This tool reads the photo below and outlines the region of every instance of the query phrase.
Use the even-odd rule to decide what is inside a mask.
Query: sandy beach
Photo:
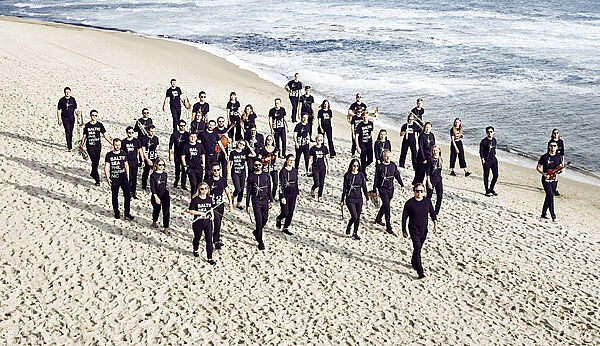
[[[312,179],[302,176],[297,210],[288,236],[275,229],[276,206],[270,213],[264,236],[267,249],[262,253],[256,248],[248,215],[236,209],[225,214],[223,225],[224,248],[215,252],[216,266],[207,265],[201,242],[201,258],[191,257],[192,235],[188,193],[171,187],[171,237],[152,229],[150,195],[141,191],[132,204],[133,221],[113,219],[110,190],[105,181],[97,188],[89,176],[89,162],[65,150],[64,130],[56,122],[56,105],[65,86],[70,86],[87,123],[90,109],[96,109],[110,136],[125,138],[125,127],[132,125],[146,106],[158,130],[160,156],[167,157],[172,116],[161,109],[168,82],[173,77],[194,104],[201,89],[207,92],[211,119],[224,115],[229,93],[235,90],[242,105],[251,103],[259,117],[258,126],[261,133],[268,132],[266,115],[278,96],[289,113],[290,105],[284,89],[215,56],[185,44],[124,33],[0,17],[0,77],[5,85],[0,92],[0,187],[2,228],[0,254],[0,340],[7,344],[249,344],[600,344],[600,286],[599,187],[560,179],[561,196],[555,199],[558,224],[539,219],[544,193],[534,163],[530,169],[501,162],[497,197],[484,197],[479,157],[467,156],[472,177],[450,177],[444,169],[444,194],[438,234],[430,233],[422,252],[426,278],[418,281],[410,265],[411,240],[386,234],[383,227],[373,224],[377,209],[363,211],[359,242],[347,237],[339,206],[342,177],[350,158],[349,129],[345,114],[334,114],[334,134],[337,154],[326,180],[324,203],[318,204],[308,195]],[[402,205],[413,193],[397,191],[392,202],[393,229],[400,234]],[[399,161],[400,139],[397,133],[390,133],[393,161]],[[401,171],[406,185],[412,180],[413,170]],[[445,139],[448,129],[434,127],[433,132]],[[172,183],[174,166],[169,162],[166,168]],[[443,143],[443,158],[448,163],[448,145]],[[288,137],[288,152],[292,152],[291,133]],[[104,141],[102,158],[109,149]]]

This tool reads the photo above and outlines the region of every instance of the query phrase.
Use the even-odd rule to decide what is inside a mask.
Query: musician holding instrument
[[[265,140],[263,135],[257,132],[256,124],[253,124],[245,135],[245,139],[249,148],[252,148],[257,155],[264,146]],[[252,166],[253,159],[248,162],[248,166]]]
[[[268,211],[273,207],[273,198],[269,176],[263,169],[263,165],[261,159],[255,159],[253,163],[253,171],[249,175],[246,183],[247,187],[246,196],[246,210],[251,219],[250,201],[252,201],[252,206],[255,222],[255,229],[253,232],[256,242],[257,240],[259,250],[264,250],[265,246],[263,240],[263,229],[267,222],[268,218]]]
[[[221,166],[217,163],[213,163],[211,169],[211,176],[208,177],[205,182],[210,186],[210,194],[213,204],[212,208],[214,213],[213,222],[213,239],[214,247],[218,250],[222,248],[223,244],[221,240],[221,231],[222,221],[225,210],[225,202],[223,198],[223,192],[227,196],[228,202],[228,209],[230,213],[232,210],[232,198],[230,190],[228,186],[226,177],[221,175]]]
[[[106,141],[112,146],[112,141],[106,132],[104,125],[100,122],[97,121],[98,112],[95,110],[90,110],[90,121],[84,125],[83,131],[83,135],[79,143],[80,147],[83,148],[83,144],[86,143],[86,150],[89,156],[91,163],[91,171],[90,175],[94,180],[96,186],[100,186],[100,177],[98,171],[99,164],[101,153],[101,137],[103,136]]]
[[[148,130],[151,125],[153,125],[153,121],[149,116],[149,110],[146,108],[142,108],[142,117],[137,120],[133,130],[137,133],[137,137],[142,147],[146,147],[148,140]]]
[[[565,153],[564,148],[564,143],[562,139],[560,137],[560,130],[556,128],[552,130],[551,140],[548,142],[548,146],[553,140],[558,146],[557,152],[561,157],[563,167],[564,165],[564,157]],[[558,185],[558,180],[556,180],[556,187],[554,193],[555,196],[560,196],[560,194],[557,189]]]
[[[231,138],[228,133],[231,128],[225,128],[225,117],[218,117],[217,122],[217,127],[214,129],[217,134],[217,141],[216,145],[215,150],[217,154],[217,162],[220,164],[224,177],[228,177],[228,159],[229,143],[231,143]]]
[[[348,121],[350,124],[352,144],[351,150],[351,154],[354,158],[357,147],[355,139],[356,138],[355,127],[358,122],[362,121],[362,114],[366,112],[367,108],[366,104],[362,102],[362,94],[357,92],[356,97],[356,101],[350,105],[348,112]]]
[[[201,118],[206,119],[208,119],[207,114],[209,113],[210,109],[209,103],[206,102],[206,96],[207,98],[205,91],[200,91],[199,94],[199,102],[195,103],[192,109],[192,119],[189,121],[194,121],[192,120],[196,119],[196,115],[201,114]]]
[[[350,163],[348,169],[343,178],[343,186],[340,205],[343,211],[344,204],[346,204],[351,216],[346,228],[346,235],[350,235],[351,229],[353,226],[353,231],[352,238],[359,241],[358,230],[360,222],[360,216],[362,211],[363,197],[360,191],[364,194],[367,209],[369,204],[368,194],[367,190],[365,177],[360,168],[360,161],[354,157]]]
[[[168,230],[170,221],[170,196],[167,187],[167,173],[165,172],[166,164],[164,160],[158,157],[153,164],[153,172],[150,177],[150,186],[151,194],[150,199],[153,210],[152,213],[153,227],[158,229],[158,224],[157,222],[162,208],[163,218],[163,233],[166,235],[170,235]]]
[[[199,257],[198,249],[199,247],[199,243],[203,233],[205,237],[207,260],[210,265],[215,265],[216,261],[212,259],[213,251],[213,238],[212,234],[213,226],[212,220],[214,213],[212,207],[212,200],[209,194],[209,187],[207,183],[203,182],[198,186],[196,191],[194,191],[192,197],[188,210],[189,214],[193,215],[192,229],[194,234],[192,243],[193,247],[193,251],[192,253],[194,257]]]
[[[393,234],[391,223],[391,199],[393,198],[394,190],[394,179],[400,184],[402,193],[404,193],[404,185],[399,171],[395,163],[391,161],[391,150],[384,150],[382,154],[382,162],[377,165],[374,178],[373,190],[378,192],[381,199],[381,206],[375,219],[375,223],[386,227],[386,233]],[[385,224],[381,221],[385,215]]]
[[[408,150],[410,148],[411,155],[412,169],[416,170],[418,166],[417,151],[417,139],[422,129],[420,125],[415,121],[415,114],[409,113],[406,123],[401,126],[400,135],[403,139],[402,138],[401,152],[400,156],[399,165],[401,168],[405,168],[405,163]]]
[[[422,98],[418,98],[417,100],[416,107],[411,110],[411,113],[415,115],[417,119],[414,120],[416,120],[420,123],[423,124],[423,116],[425,111],[422,107],[423,103],[424,102]]]
[[[75,124],[75,112],[77,108],[77,103],[74,97],[71,96],[71,89],[68,87],[64,87],[64,96],[59,100],[57,108],[57,119],[58,125],[64,127],[67,146],[67,151],[72,151],[72,144],[73,132]],[[83,119],[76,119],[82,124]]]
[[[548,149],[547,153],[541,156],[538,162],[536,169],[542,176],[541,182],[545,192],[545,198],[542,210],[541,218],[548,219],[547,212],[549,210],[553,222],[556,222],[556,215],[554,209],[554,198],[558,173],[562,172],[562,158],[558,152],[558,143],[551,140],[548,144]]]
[[[178,123],[181,117],[181,112],[182,100],[181,98],[182,92],[180,88],[176,86],[176,80],[171,78],[170,84],[172,85],[168,88],[166,92],[166,96],[164,100],[162,108],[163,112],[167,111],[166,110],[166,104],[168,99],[169,101],[170,109],[173,120],[173,131],[176,131]]]

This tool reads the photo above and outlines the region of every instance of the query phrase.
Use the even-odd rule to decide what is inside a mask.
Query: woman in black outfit
[[[317,201],[322,202],[321,198],[323,194],[324,182],[326,174],[329,172],[328,149],[323,144],[323,135],[319,134],[316,138],[316,145],[311,148],[309,152],[309,171],[312,172],[313,182],[311,189],[311,196],[315,197],[315,191],[318,187]]]
[[[471,173],[467,171],[467,163],[466,163],[464,150],[462,142],[463,136],[463,130],[461,120],[459,117],[454,120],[454,124],[450,131],[450,137],[451,141],[450,148],[450,175],[456,176],[454,169],[457,157],[458,157],[459,161],[459,165],[464,171],[464,176],[468,177]]]
[[[207,183],[203,182],[198,187],[192,198],[188,211],[190,214],[194,216],[194,220],[192,224],[192,228],[194,233],[193,242],[193,254],[195,258],[199,256],[198,250],[200,239],[203,233],[205,237],[207,257],[207,261],[212,265],[217,263],[212,259],[213,249],[212,231],[213,227],[212,219],[213,215],[212,205],[212,201],[209,195],[209,187]]]
[[[288,229],[291,223],[296,204],[296,200],[299,192],[298,185],[298,172],[295,166],[295,160],[294,155],[290,154],[286,157],[284,165],[279,173],[279,200],[281,209],[281,213],[276,217],[276,225],[278,229],[281,229],[281,221],[285,219],[282,232],[289,235],[293,234]]]
[[[247,138],[246,137],[252,127],[255,126],[257,115],[254,113],[252,105],[248,104],[249,105],[246,105],[243,113],[242,113],[240,121],[241,120],[243,133],[242,134],[243,138]]]
[[[328,142],[328,147],[330,154],[331,159],[336,156],[333,143],[332,130],[331,120],[333,116],[332,109],[331,111],[329,101],[325,99],[322,103],[319,108],[318,115],[318,134],[322,134],[327,136]]]
[[[419,136],[418,141],[417,166],[415,170],[415,176],[412,183],[414,185],[418,183],[422,183],[425,176],[425,172],[428,160],[431,154],[431,149],[435,143],[435,135],[431,132],[432,126],[431,122],[424,123],[423,132]]]
[[[345,202],[351,216],[346,229],[346,234],[349,235],[353,224],[354,228],[352,237],[356,240],[361,240],[357,233],[360,221],[360,215],[362,210],[363,198],[362,200],[361,189],[364,194],[367,208],[369,204],[365,177],[360,168],[360,161],[354,157],[351,161],[347,171],[344,176],[343,184],[343,188],[340,205],[343,208]]]
[[[386,150],[391,151],[391,144],[389,140],[387,138],[387,132],[385,129],[381,129],[378,135],[374,145],[374,154],[376,165],[380,164],[383,160],[383,152]]]
[[[442,175],[441,175],[443,163],[442,159],[441,148],[436,145],[434,145],[431,150],[431,156],[428,160],[426,168],[427,189],[427,193],[426,197],[430,200],[433,194],[434,188],[436,192],[436,197],[435,212],[438,216],[440,211],[443,193]]]
[[[564,154],[565,156],[564,147],[564,143],[562,139],[560,137],[560,133],[559,129],[555,128],[556,129],[553,129],[550,141],[548,143],[549,146],[552,141],[556,142],[557,146],[557,153],[560,155],[562,163],[561,163],[564,167]],[[556,180],[556,187],[554,193],[555,196],[560,196],[560,194],[557,189],[558,184],[558,180]]]
[[[275,141],[273,135],[267,135],[265,139],[265,146],[257,153],[262,162],[262,166],[263,172],[267,173],[271,180],[270,189],[272,193],[272,199],[275,198],[277,189],[278,181],[278,174],[275,165],[277,158],[277,151],[275,145]]]
[[[556,186],[557,175],[551,178],[548,174],[548,170],[555,169],[562,165],[562,159],[558,151],[558,143],[551,141],[548,145],[548,152],[540,157],[536,169],[542,176],[542,183],[545,193],[545,198],[541,217],[547,220],[547,211],[550,210],[551,218],[554,223],[556,220],[556,215],[554,211],[554,198]]]
[[[241,202],[243,198],[246,178],[246,169],[248,158],[254,158],[256,155],[253,148],[248,146],[246,141],[242,139],[236,143],[236,149],[231,151],[229,157],[229,170],[234,187],[233,198],[237,198],[236,208],[243,209]]]
[[[240,115],[239,111],[240,105],[239,101],[237,100],[237,96],[235,92],[230,92],[230,99],[227,104],[226,109],[227,117],[228,121],[229,133],[229,138],[233,141],[239,141],[242,137],[242,131]]]
[[[157,158],[153,166],[153,172],[150,177],[151,200],[151,204],[153,208],[152,216],[153,220],[153,227],[158,229],[158,219],[161,209],[163,213],[163,233],[169,236],[169,231],[168,231],[170,219],[170,196],[167,188],[167,174],[164,170],[166,165],[164,160],[160,158]]]

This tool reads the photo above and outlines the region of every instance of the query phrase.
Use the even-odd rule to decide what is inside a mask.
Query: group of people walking
[[[329,173],[330,159],[336,156],[332,133],[332,113],[328,99],[320,103],[317,114],[317,134],[313,137],[314,113],[311,86],[303,86],[297,73],[285,87],[292,105],[291,120],[295,124],[292,135],[295,154],[287,154],[287,134],[289,130],[287,115],[280,98],[276,98],[268,116],[269,134],[263,135],[257,131],[257,116],[249,103],[242,109],[235,92],[230,93],[225,114],[213,120],[207,119],[210,109],[204,90],[199,93],[199,101],[192,106],[173,78],[163,103],[163,112],[169,106],[173,120],[173,130],[169,138],[168,160],[175,163],[173,187],[191,191],[188,212],[193,218],[193,255],[198,257],[199,242],[204,233],[207,261],[214,265],[213,252],[222,248],[221,225],[225,209],[232,210],[233,206],[246,211],[255,226],[253,233],[259,250],[264,250],[263,231],[275,201],[279,201],[280,211],[276,218],[276,227],[286,234],[291,235],[290,229],[299,193],[301,161],[305,176],[312,177],[310,196],[322,203],[326,177]],[[352,158],[342,181],[340,207],[350,213],[345,233],[360,241],[359,226],[363,203],[368,207],[370,199],[381,204],[374,222],[384,227],[387,233],[393,234],[391,219],[391,205],[396,181],[405,192],[400,170],[405,168],[409,149],[414,176],[412,183],[414,196],[404,204],[402,215],[402,232],[405,238],[410,234],[413,244],[412,265],[420,278],[424,277],[420,256],[420,251],[427,234],[427,219],[432,218],[435,233],[443,196],[442,173],[443,164],[441,147],[436,144],[431,122],[424,122],[423,100],[419,99],[401,128],[402,143],[398,165],[391,161],[392,146],[383,128],[373,141],[374,126],[360,92],[347,111],[351,130]],[[141,188],[148,192],[148,178],[153,227],[158,228],[159,217],[162,212],[162,231],[168,235],[170,222],[170,199],[165,159],[158,155],[159,139],[148,109],[144,108],[141,117],[125,130],[127,137],[111,139],[99,118],[96,110],[90,111],[90,121],[84,125],[81,116],[76,123],[83,126],[83,134],[78,143],[80,150],[85,150],[91,161],[91,175],[96,185],[100,185],[99,166],[102,137],[113,147],[105,156],[104,174],[112,192],[112,203],[115,218],[120,218],[118,200],[120,190],[124,196],[124,217],[133,220],[130,210],[130,198],[137,199],[138,168],[142,167]],[[540,158],[538,167],[546,193],[542,217],[549,211],[555,221],[553,196],[558,195],[555,170],[564,166],[564,147],[556,129],[546,154]],[[498,195],[494,189],[498,177],[497,146],[493,127],[488,127],[480,146],[486,196]],[[72,137],[77,105],[68,87],[58,104],[58,124],[64,126],[68,150],[73,150]],[[455,176],[456,159],[465,177],[469,176],[462,143],[463,131],[461,119],[456,118],[450,131],[450,175]],[[182,106],[192,110],[190,125],[182,117]],[[374,173],[369,178],[368,167],[375,162]],[[436,196],[435,208],[431,201],[435,189]],[[233,184],[233,193],[228,186],[229,178]],[[366,186],[371,180],[373,184],[370,191]],[[245,208],[241,205],[245,195]]]

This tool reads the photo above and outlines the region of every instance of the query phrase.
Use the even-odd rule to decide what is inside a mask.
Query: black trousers
[[[412,185],[414,185],[418,183],[423,183],[424,177],[425,179],[426,164],[421,161],[418,161],[415,170],[415,175],[413,180]]]
[[[299,146],[299,148],[295,149],[296,153],[295,162],[295,167],[297,170],[300,162],[300,156],[304,154],[304,158],[305,168],[308,173],[309,153],[309,145],[302,145],[304,146]]]
[[[131,196],[136,196],[137,178],[138,171],[137,160],[135,165],[129,165],[129,171],[130,175],[129,176],[129,180],[130,192]]]
[[[73,133],[75,121],[75,117],[65,116],[61,116],[61,121],[62,121],[65,132],[67,147],[70,151],[72,149]]]
[[[237,142],[243,138],[242,132],[242,128],[238,121],[238,124],[232,127],[228,132],[229,138],[232,140]]]
[[[144,191],[147,187],[147,183],[150,172],[152,169],[152,165],[147,164],[145,161],[142,173],[141,181],[142,189],[144,189]]]
[[[321,134],[322,134],[327,137],[328,145],[328,146],[330,157],[336,156],[336,155],[333,143],[332,131],[332,127],[329,125],[330,126],[324,125],[322,125],[323,131],[317,131]]]
[[[546,216],[548,209],[549,209],[552,218],[555,219],[556,217],[554,210],[554,198],[556,187],[557,182],[555,181],[548,182],[542,179],[542,185],[544,189],[545,193],[545,198],[542,211],[542,215]]]
[[[172,115],[173,121],[173,131],[177,131],[178,127],[178,124],[181,117],[181,107],[170,105],[170,110]]]
[[[420,229],[409,229],[409,231],[413,245],[413,252],[411,262],[413,268],[417,271],[418,275],[423,275],[423,269],[421,259],[421,250],[426,238],[428,231],[426,227],[424,230]]]
[[[361,153],[360,155],[361,165],[361,169],[366,179],[367,175],[366,170],[369,165],[373,162],[373,146],[372,142],[367,142],[369,143],[361,143],[360,146]]]
[[[488,164],[487,161],[483,166],[483,177],[486,193],[494,190],[494,188],[498,178],[498,162],[499,161],[495,160],[493,162]],[[488,185],[490,170],[491,170],[492,175],[492,179],[491,184]]]
[[[322,197],[323,194],[324,182],[326,174],[326,168],[325,166],[319,167],[314,167],[313,165],[312,170],[313,184],[311,188],[311,192],[318,188],[318,197]]]
[[[220,241],[220,236],[222,223],[222,219],[224,214],[225,207],[223,203],[213,210],[214,214],[213,223],[213,243],[221,242]]]
[[[167,190],[159,198],[161,203],[157,204],[155,200],[154,195],[151,195],[150,200],[151,198],[151,204],[153,208],[152,216],[153,222],[157,222],[162,208],[163,216],[163,227],[168,229],[170,221],[170,196]]]
[[[299,98],[290,96],[289,98],[292,106],[292,112],[291,116],[292,122],[296,122],[297,120],[298,106]]]
[[[256,227],[254,233],[253,231],[256,241],[260,244],[264,243],[262,237],[263,233],[263,229],[266,224],[268,219],[269,203],[269,199],[255,199],[253,196],[252,200],[252,204],[254,216],[254,219]]]
[[[212,219],[196,219],[193,223],[192,227],[194,235],[193,240],[193,250],[194,252],[198,251],[199,245],[200,240],[203,233],[205,237],[207,258],[212,260],[213,249],[212,226],[213,228]]]
[[[346,204],[351,216],[346,229],[350,229],[353,224],[354,228],[353,230],[354,234],[357,234],[359,226],[360,221],[360,217],[362,210],[362,201],[358,202],[348,202],[347,200]]]
[[[175,167],[175,180],[174,185],[176,188],[178,184],[181,179],[181,186],[183,189],[186,185],[186,170],[182,163],[181,158],[182,154],[180,153],[175,152],[175,157],[174,161]]]
[[[100,183],[100,177],[98,171],[101,150],[101,146],[87,146],[87,152],[89,156],[91,163],[91,171],[90,176],[94,179],[96,183]]]
[[[278,186],[278,175],[277,171],[270,171],[269,174],[271,182],[271,187],[272,197],[275,198],[276,194],[277,196]]]
[[[410,149],[411,153],[411,158],[412,166],[413,170],[416,170],[418,165],[417,160],[417,154],[416,141],[411,141],[404,139],[403,138],[401,149],[401,153],[399,163],[400,168],[405,168],[405,163],[408,150]]]
[[[453,169],[455,168],[455,163],[458,156],[459,162],[459,167],[462,168],[466,168],[467,166],[465,158],[463,146],[462,141],[455,141],[455,143],[459,151],[458,155],[451,143],[450,148],[450,168]]]
[[[356,152],[356,146],[355,137],[356,136],[352,135],[351,140],[352,143],[351,148],[351,155],[354,156]]]
[[[124,215],[130,215],[130,201],[131,197],[130,193],[129,184],[126,176],[124,173],[121,177],[111,180],[112,202],[113,209],[115,216],[120,216],[118,202],[118,197],[119,189],[122,189],[124,197]]]
[[[312,137],[313,131],[314,115],[310,114],[308,117],[309,133],[309,137],[312,141],[313,139],[313,135]]]
[[[189,181],[190,185],[191,195],[195,194],[197,188],[203,180],[203,173],[204,173],[202,168],[189,168],[188,166],[187,173],[186,171]]]
[[[221,168],[222,175],[223,177],[227,177],[228,175],[228,164],[226,156],[227,155],[223,152],[221,152],[217,159],[217,161],[219,164]],[[211,174],[212,176],[212,171]]]
[[[389,191],[390,190],[379,189],[379,196],[381,200],[381,206],[376,217],[376,220],[379,221],[385,216],[386,230],[391,231],[392,230],[391,223],[391,200],[393,197],[393,190]]]
[[[286,135],[285,128],[277,128],[279,129],[274,129],[274,136],[276,151],[278,151],[281,155],[285,157],[286,155]],[[281,141],[281,145],[280,147],[280,143]]]
[[[443,194],[443,186],[441,178],[438,182],[432,182],[432,189],[427,188],[426,186],[427,194],[427,198],[431,199],[433,193],[434,188],[436,192],[436,198],[435,209],[436,215],[439,215],[439,213],[441,206]]]
[[[280,220],[284,220],[283,229],[287,230],[291,223],[292,219],[295,209],[297,197],[295,193],[288,196],[283,196],[286,200],[286,204],[282,204],[280,200],[281,213],[276,217]]]
[[[239,174],[232,172],[232,179],[234,186],[233,196],[234,200],[237,196],[237,202],[240,203],[242,202],[244,191],[246,179],[246,171],[244,170],[243,172]]]

